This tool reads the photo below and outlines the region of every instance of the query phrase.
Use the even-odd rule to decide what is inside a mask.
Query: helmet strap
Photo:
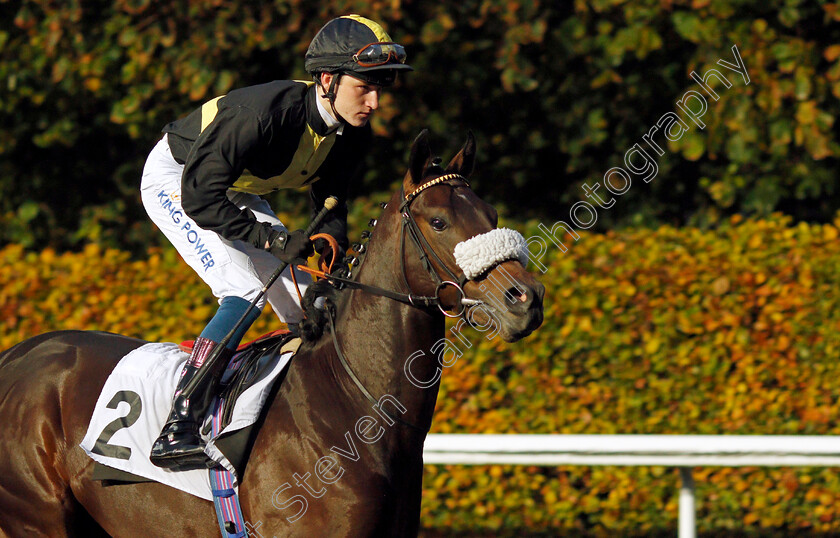
[[[342,75],[342,72],[334,72],[329,87],[322,95],[322,97],[327,99],[330,105],[333,114],[336,119],[344,123],[347,123],[336,110],[335,105],[335,100],[337,96],[336,89],[339,83],[339,80]],[[321,83],[320,73],[317,79],[317,81],[319,87],[323,90],[323,86]]]

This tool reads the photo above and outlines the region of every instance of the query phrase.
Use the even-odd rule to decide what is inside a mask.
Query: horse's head
[[[464,315],[474,327],[488,327],[495,325],[504,340],[512,342],[527,336],[541,324],[543,317],[542,301],[545,289],[525,268],[527,253],[524,239],[515,231],[497,228],[498,215],[495,209],[477,196],[465,179],[472,173],[477,145],[471,133],[460,151],[444,169],[432,156],[428,141],[428,131],[423,130],[412,146],[409,167],[403,182],[402,192],[392,199],[382,219],[392,233],[403,234],[399,242],[403,266],[394,268],[403,275],[399,278],[412,296],[432,296],[440,298],[440,308],[450,316]]]

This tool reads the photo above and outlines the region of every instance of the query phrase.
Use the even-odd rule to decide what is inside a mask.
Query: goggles
[[[404,47],[396,43],[390,42],[375,42],[362,47],[352,58],[360,67],[373,67],[383,65],[390,63],[392,58],[395,63],[403,64],[406,60],[406,53]]]

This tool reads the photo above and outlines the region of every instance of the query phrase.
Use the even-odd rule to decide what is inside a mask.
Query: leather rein
[[[326,279],[343,282],[346,286],[389,298],[416,307],[426,307],[437,306],[443,314],[449,317],[459,317],[465,313],[467,306],[461,302],[462,310],[456,314],[451,314],[443,308],[440,298],[440,291],[449,284],[459,290],[462,301],[467,298],[462,287],[468,280],[463,272],[459,278],[443,262],[420,230],[410,208],[411,203],[423,191],[430,187],[445,183],[456,188],[455,182],[461,182],[469,187],[469,182],[461,175],[452,173],[440,176],[423,184],[407,195],[401,190],[402,203],[399,208],[402,218],[401,242],[400,247],[401,269],[405,285],[409,293],[402,293],[364,284],[349,279],[327,274]],[[409,236],[420,253],[420,259],[430,276],[437,285],[434,296],[420,296],[411,294],[405,264],[405,237]],[[408,422],[380,407],[379,403],[366,388],[352,369],[342,352],[337,338],[333,314],[330,308],[326,308],[334,347],[340,362],[354,383],[366,398],[382,412],[394,421],[426,434],[428,430]],[[451,279],[443,280],[430,261],[430,255],[446,272]]]
[[[453,273],[440,258],[420,230],[410,208],[411,203],[419,193],[430,187],[444,183],[455,187],[454,182],[459,181],[469,187],[469,182],[462,175],[450,173],[438,177],[422,185],[407,195],[401,190],[402,202],[399,209],[402,216],[402,223],[400,253],[401,269],[405,286],[409,293],[403,293],[357,282],[353,280],[335,275],[324,275],[327,279],[343,283],[348,287],[358,289],[416,307],[427,307],[436,306],[446,317],[461,317],[467,308],[462,301],[467,298],[462,288],[468,280],[463,271],[459,277]],[[411,239],[420,254],[421,263],[437,285],[434,296],[424,296],[412,294],[405,265],[405,241],[407,236]],[[447,286],[454,286],[461,294],[461,310],[454,315],[444,310],[440,296],[441,290]],[[440,276],[430,261],[431,256],[444,270],[449,278],[445,280]]]

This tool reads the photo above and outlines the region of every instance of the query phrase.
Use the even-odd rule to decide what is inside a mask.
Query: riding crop
[[[260,300],[267,291],[289,264],[282,261],[266,282],[260,292],[245,311],[236,324],[219,343],[208,356],[205,361],[204,365],[183,389],[183,393],[190,394],[206,375],[213,369],[212,365],[217,362],[228,344]],[[331,196],[326,199],[323,207],[305,230],[306,237],[311,236],[329,212],[338,205],[338,200],[335,196]]]

